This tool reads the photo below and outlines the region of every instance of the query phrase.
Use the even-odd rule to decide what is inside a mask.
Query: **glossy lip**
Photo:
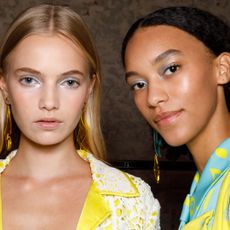
[[[181,109],[182,110],[173,111],[169,111],[160,113],[154,117],[154,121],[157,125],[162,126],[166,126],[172,124],[174,121],[175,123],[176,118],[178,118],[181,114],[183,110]]]
[[[58,128],[63,122],[61,122],[61,121],[54,118],[45,118],[35,121],[35,124],[40,128],[48,130],[53,130]]]

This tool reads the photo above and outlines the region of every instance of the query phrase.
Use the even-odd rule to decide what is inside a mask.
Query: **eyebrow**
[[[17,68],[16,73],[19,72],[25,72],[37,75],[41,75],[41,73],[39,71],[32,69],[28,67],[23,67],[18,69]],[[62,76],[73,75],[79,75],[84,76],[84,75],[81,71],[77,70],[70,70],[61,74]]]
[[[25,72],[38,75],[40,75],[42,74],[38,71],[27,67],[23,67],[21,68],[20,68],[15,71],[16,73],[19,72]]]
[[[154,65],[162,61],[170,56],[175,55],[182,55],[181,51],[174,49],[171,49],[167,50],[164,52],[160,54],[155,58],[153,59],[152,64]],[[137,72],[133,71],[128,71],[130,72],[126,72],[125,75],[126,82],[128,81],[126,80],[130,77],[137,75],[140,75]]]
[[[77,70],[71,70],[66,72],[65,72],[60,75],[64,75],[62,76],[70,75],[80,75],[84,77],[84,75],[81,71]]]
[[[171,49],[167,50],[159,55],[153,60],[153,64],[156,64],[162,61],[170,56],[175,55],[182,55],[181,51],[174,49]]]
[[[130,77],[138,75],[138,73],[134,71],[128,71],[130,72],[126,72],[125,75],[125,79],[126,83],[129,77],[130,79]]]

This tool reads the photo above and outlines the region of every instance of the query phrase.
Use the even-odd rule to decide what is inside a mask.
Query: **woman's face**
[[[57,144],[65,140],[73,141],[73,132],[78,123],[84,106],[93,87],[93,80],[90,79],[89,72],[89,66],[82,50],[71,41],[62,36],[54,35],[50,36],[46,35],[31,35],[24,39],[16,46],[7,59],[7,64],[5,78],[8,96],[14,118],[21,132],[21,137],[41,145],[52,145]]]
[[[161,25],[138,29],[128,43],[125,55],[126,79],[128,84],[132,90],[135,102],[138,108],[150,125],[159,132],[168,144],[175,146],[186,144],[193,140],[201,134],[206,132],[212,120],[215,116],[218,99],[218,89],[216,59],[210,54],[205,46],[195,38],[187,33],[174,27]]]

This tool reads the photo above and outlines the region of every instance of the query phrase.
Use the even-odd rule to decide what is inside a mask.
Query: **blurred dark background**
[[[173,156],[178,151],[170,152],[172,159],[161,158],[160,162],[161,172],[161,180],[160,184],[155,184],[152,167],[154,150],[153,152],[151,130],[136,109],[132,100],[132,95],[125,83],[123,69],[121,64],[120,53],[122,40],[130,25],[138,18],[152,11],[163,7],[180,5],[189,6],[194,6],[209,11],[223,19],[225,22],[230,23],[230,0],[68,0],[45,1],[39,0],[0,0],[0,37],[2,37],[6,29],[14,17],[25,8],[42,3],[52,3],[69,5],[83,17],[91,30],[97,46],[101,60],[103,73],[102,121],[103,131],[105,136],[108,154],[107,155],[107,161],[120,168],[126,171],[142,178],[151,185],[154,196],[158,198],[161,204],[161,225],[163,230],[173,230],[178,228],[178,222],[184,197],[188,191],[195,171],[193,162],[188,154],[183,154],[175,161]]]

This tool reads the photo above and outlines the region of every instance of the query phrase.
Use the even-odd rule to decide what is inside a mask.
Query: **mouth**
[[[62,123],[61,121],[53,118],[46,118],[44,119],[38,120],[34,123],[40,128],[50,130],[57,129]]]
[[[182,114],[183,110],[181,109],[182,110],[172,111],[163,112],[155,116],[154,121],[157,125],[162,126],[167,126],[173,124],[180,115]]]

